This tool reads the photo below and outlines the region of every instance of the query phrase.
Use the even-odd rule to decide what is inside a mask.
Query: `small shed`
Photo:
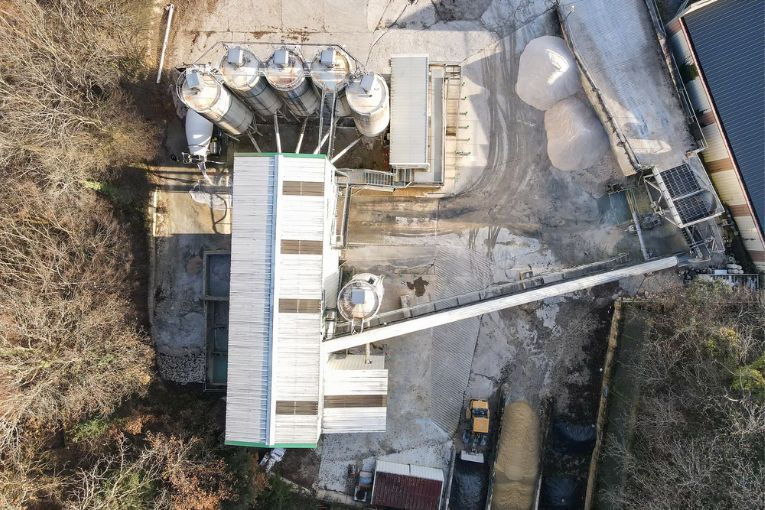
[[[441,469],[377,460],[372,492],[371,505],[395,509],[408,510],[439,510],[444,483],[444,475]]]

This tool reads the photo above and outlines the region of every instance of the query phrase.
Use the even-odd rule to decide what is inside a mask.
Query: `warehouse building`
[[[227,365],[226,424],[225,444],[258,447],[315,448],[321,432],[334,433],[385,430],[387,395],[387,374],[382,356],[371,356],[369,360],[339,355],[322,356],[320,347],[327,330],[327,310],[335,307],[339,283],[339,250],[335,248],[337,192],[335,169],[323,154],[239,154],[234,158],[234,170]],[[326,429],[322,426],[326,415]]]
[[[707,147],[700,155],[722,201],[726,205],[735,221],[743,245],[757,268],[765,271],[765,240],[763,227],[765,223],[765,41],[765,3],[758,0],[724,1],[707,0],[694,3],[669,22],[667,29],[670,45],[703,132]]]

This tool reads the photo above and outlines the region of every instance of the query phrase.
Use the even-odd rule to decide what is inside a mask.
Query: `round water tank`
[[[303,59],[294,51],[285,47],[276,50],[268,61],[265,70],[265,75],[268,82],[284,100],[289,110],[297,117],[305,117],[311,115],[317,110],[320,100],[317,92],[306,77]]]
[[[383,77],[375,73],[368,73],[352,80],[346,90],[346,97],[353,116],[356,127],[363,136],[374,137],[385,131],[389,123],[390,117],[388,86]]]
[[[268,85],[267,81],[262,75],[262,63],[251,51],[238,46],[228,48],[220,63],[220,71],[227,87],[236,93],[260,115],[264,117],[270,117],[278,111],[282,103],[275,91]]]
[[[381,277],[367,273],[363,273],[354,276],[339,292],[337,305],[340,315],[347,321],[352,322],[355,320],[368,320],[377,314],[381,304],[384,291]]]
[[[236,136],[244,133],[253,122],[254,114],[245,103],[236,97],[220,83],[208,71],[198,68],[191,68],[184,73],[182,83],[179,89],[179,95],[182,101],[188,106],[229,134]]]
[[[346,53],[333,47],[329,47],[320,51],[311,63],[311,78],[320,95],[323,91],[336,94],[335,113],[339,116],[349,116],[351,112],[345,97],[345,89],[355,68],[353,61]]]

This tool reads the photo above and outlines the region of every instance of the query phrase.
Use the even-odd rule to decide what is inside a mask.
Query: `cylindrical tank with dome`
[[[262,75],[262,62],[250,51],[238,45],[228,48],[220,63],[220,72],[227,87],[237,94],[258,114],[263,117],[269,117],[275,114],[280,108],[282,103],[278,95],[269,85],[267,81]]]
[[[231,135],[236,136],[245,133],[254,120],[254,113],[244,102],[235,96],[220,83],[206,68],[194,66],[188,69],[181,75],[178,90],[179,97],[187,106],[218,126],[222,130]]]
[[[334,92],[336,96],[335,103],[335,115],[343,117],[352,115],[346,99],[345,91],[355,67],[354,62],[346,52],[334,47],[328,47],[318,52],[310,67],[310,76],[320,96],[323,91],[330,93]]]
[[[294,50],[286,47],[282,47],[275,50],[265,67],[265,76],[268,82],[282,98],[290,111],[297,117],[308,117],[317,110],[320,100],[316,91],[307,78],[303,58]]]
[[[384,292],[382,277],[368,273],[362,273],[353,276],[351,280],[341,289],[338,295],[337,306],[338,311],[343,318],[349,322],[369,320],[378,313],[381,305]]]
[[[354,119],[354,123],[361,134],[367,137],[374,137],[384,132],[390,122],[389,90],[387,84],[381,75],[370,72],[354,78],[346,88],[346,98]]]

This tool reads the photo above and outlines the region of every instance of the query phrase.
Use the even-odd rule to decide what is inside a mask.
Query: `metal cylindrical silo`
[[[179,88],[179,96],[184,103],[192,109],[215,124],[224,131],[232,135],[239,135],[244,133],[253,122],[254,114],[247,105],[228,90],[207,71],[197,68],[191,68],[184,73],[182,82]]]
[[[238,46],[230,47],[220,62],[220,71],[226,86],[237,94],[262,117],[270,117],[278,111],[282,103],[275,91],[269,86],[266,79],[261,75],[262,63],[251,51]]]
[[[385,131],[390,121],[389,96],[389,90],[387,84],[381,75],[374,73],[367,73],[351,81],[346,90],[346,97],[353,116],[356,127],[363,136],[374,137]]]
[[[306,77],[303,60],[295,51],[283,47],[276,50],[268,62],[265,69],[265,75],[268,82],[284,100],[289,110],[297,117],[305,117],[311,115],[317,110],[320,100],[316,91]]]
[[[351,112],[345,96],[345,91],[355,67],[354,63],[347,54],[333,47],[329,47],[320,51],[311,63],[311,78],[319,93],[323,91],[336,93],[335,112],[336,116],[350,116]]]
[[[365,321],[375,316],[379,311],[384,293],[383,278],[379,276],[368,273],[363,273],[354,276],[340,291],[338,295],[337,308],[341,316],[350,322],[357,320]]]

